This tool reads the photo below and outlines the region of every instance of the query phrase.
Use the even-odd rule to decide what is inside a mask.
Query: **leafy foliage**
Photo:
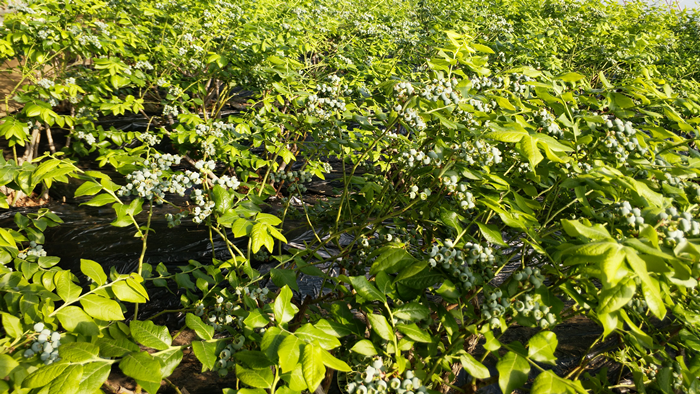
[[[631,3],[624,6],[593,1],[505,1],[487,4],[455,0],[375,2],[348,0],[331,3],[254,1],[105,2],[100,0],[49,0],[18,5],[0,28],[0,61],[18,60],[10,71],[22,77],[4,102],[23,105],[0,120],[0,134],[12,150],[0,165],[0,204],[15,205],[20,195],[40,195],[59,182],[82,181],[73,196],[84,205],[114,209],[114,226],[131,228],[144,245],[135,273],[105,272],[99,262],[82,259],[79,273],[66,270],[43,249],[45,230],[63,221],[47,209],[15,217],[15,227],[0,229],[0,310],[5,335],[0,340],[0,392],[94,393],[107,378],[113,364],[153,394],[183,359],[182,347],[191,346],[204,371],[235,372],[241,394],[289,394],[328,388],[335,370],[346,394],[398,393],[477,389],[494,382],[506,393],[525,387],[534,393],[604,393],[634,387],[641,392],[697,392],[700,356],[698,286],[700,255],[698,116],[698,16]],[[153,217],[159,205],[169,206],[168,223],[174,228],[186,220],[208,228],[212,242],[211,262],[190,261],[178,269],[144,263]],[[615,345],[589,357],[560,377],[550,370],[557,359],[557,325],[581,315],[599,324],[604,331],[592,346],[613,337]],[[186,324],[198,337],[191,345],[174,345],[170,329],[139,316],[139,305],[148,302],[150,285],[179,294]],[[605,372],[590,374],[589,361],[600,356],[620,364],[632,383],[610,382]],[[135,117],[148,125],[141,131],[104,130],[100,117]],[[502,335],[515,324],[537,330],[527,343],[505,341]],[[310,239],[291,243],[283,225],[295,222],[309,227]],[[321,284],[317,294],[300,295],[299,275],[311,276]],[[460,364],[470,376],[466,387],[455,388],[452,364]],[[312,196],[309,183],[326,179],[332,190]],[[254,269],[262,259],[275,266],[265,273]],[[43,134],[51,145],[48,152],[38,152]],[[469,343],[481,342],[484,353],[475,354]],[[78,161],[103,170],[82,170]],[[56,149],[53,134],[66,143]],[[227,246],[216,249],[215,236]]]

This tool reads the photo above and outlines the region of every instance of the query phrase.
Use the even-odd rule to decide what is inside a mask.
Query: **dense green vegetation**
[[[327,389],[335,378],[344,394],[470,393],[495,382],[505,394],[521,389],[536,393],[615,393],[624,388],[649,393],[695,393],[700,391],[700,303],[697,296],[700,271],[700,152],[696,149],[700,120],[700,18],[694,13],[678,13],[631,2],[625,6],[588,1],[507,0],[488,2],[460,0],[390,1],[227,1],[45,0],[18,5],[0,28],[0,59],[12,92],[3,99],[0,205],[7,209],[41,197],[58,182],[81,181],[74,197],[89,196],[84,205],[114,207],[114,226],[131,228],[144,244],[136,272],[106,272],[98,262],[82,259],[79,272],[60,268],[60,259],[46,254],[44,229],[62,224],[61,218],[45,208],[15,216],[15,227],[0,229],[0,311],[3,327],[0,342],[0,393],[98,393],[114,364],[152,394],[182,361],[184,347],[191,347],[205,370],[236,374],[237,384],[224,392],[246,394],[288,394]],[[150,231],[155,206],[171,204],[170,226],[189,220],[209,230],[213,251],[209,260],[175,268],[144,263],[149,237],[168,236]],[[557,326],[581,315],[600,325],[602,333],[578,363],[563,374],[550,371],[556,362]],[[156,285],[179,295],[186,327],[160,327],[138,312]],[[96,122],[105,117],[138,117],[148,124],[144,132],[122,131]],[[284,223],[307,224],[314,237],[303,246],[288,247]],[[502,335],[515,325],[537,328],[527,342],[504,342]],[[298,292],[299,275],[317,277],[322,292],[306,295]],[[623,366],[615,376],[588,367],[601,357]],[[197,341],[174,347],[171,331],[194,329]],[[308,183],[329,177],[333,189],[322,196],[309,194]],[[461,364],[468,376],[467,384],[455,386],[454,364]],[[262,273],[256,269],[260,260],[275,261],[275,269]],[[268,277],[276,286],[262,287]]]

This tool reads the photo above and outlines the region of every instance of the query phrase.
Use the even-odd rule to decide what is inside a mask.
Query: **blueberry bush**
[[[7,113],[0,121],[0,204],[4,210],[44,196],[58,183],[80,184],[71,197],[83,197],[84,205],[112,209],[114,226],[130,228],[143,244],[134,272],[105,271],[99,262],[81,259],[79,272],[61,268],[60,258],[46,254],[44,230],[62,224],[61,218],[46,208],[16,214],[13,227],[0,228],[0,393],[85,394],[99,392],[114,366],[136,381],[140,390],[155,394],[182,361],[184,348],[191,348],[205,370],[235,375],[236,384],[223,392],[243,394],[327,393],[335,383],[343,394],[473,393],[495,384],[504,393],[700,393],[700,311],[700,181],[700,84],[700,15],[629,2],[624,6],[591,0],[410,0],[275,1],[271,0],[31,0],[13,3],[0,28],[0,60],[11,88],[0,104]],[[168,237],[152,231],[151,222],[167,206],[165,219],[174,232],[185,220],[207,229],[212,246],[210,259],[173,268],[144,261],[150,237]],[[600,335],[574,365],[557,366],[557,326],[583,319],[600,326]],[[182,315],[183,327],[159,326],[140,309],[156,286],[178,295],[180,308],[161,312]],[[289,223],[304,226],[311,235],[303,242],[289,242]],[[171,333],[187,328],[197,334],[193,342],[175,346]],[[137,119],[145,125],[137,132],[107,125],[119,119]],[[527,340],[506,340],[512,327],[531,327]],[[299,278],[319,283],[313,295],[300,291]],[[614,376],[595,366],[600,359],[620,367]],[[272,269],[260,270],[260,260],[272,262]],[[329,187],[322,192],[312,186],[322,181]]]

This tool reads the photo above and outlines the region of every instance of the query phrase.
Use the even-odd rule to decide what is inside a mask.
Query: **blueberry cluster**
[[[641,214],[641,210],[638,208],[632,208],[629,202],[623,200],[623,202],[614,204],[615,212],[623,218],[626,224],[630,227],[637,229],[643,225],[645,221]]]
[[[468,100],[468,104],[472,106],[477,111],[487,113],[491,112],[492,108],[496,106],[494,102],[490,103],[485,103],[478,99],[471,98]]]
[[[400,82],[394,86],[394,94],[397,99],[401,102],[408,101],[411,97],[415,95],[415,90],[410,82]]]
[[[664,180],[662,180],[662,182],[674,187],[684,187],[685,185],[685,181],[681,178],[673,175],[665,171],[664,176]]]
[[[470,78],[472,84],[472,88],[478,92],[485,90],[492,89],[500,89],[504,87],[504,81],[502,77],[490,78],[486,76],[481,77],[477,76],[473,76],[475,77]]]
[[[204,322],[212,327],[217,331],[223,331],[226,327],[232,325],[235,321],[237,324],[241,324],[234,315],[234,310],[237,309],[237,304],[230,301],[226,301],[222,295],[219,295],[216,299],[216,303],[212,306],[206,307],[200,302],[195,305],[195,315],[202,317]]]
[[[166,104],[163,108],[163,115],[166,116],[171,115],[169,116],[177,117],[180,113],[178,108],[177,106],[173,106]]]
[[[429,165],[433,163],[438,166],[442,163],[441,162],[438,155],[432,150],[427,153],[422,152],[415,149],[411,149],[407,152],[403,152],[399,159],[399,161],[408,167],[411,168],[418,166],[425,166]]]
[[[101,49],[102,45],[97,36],[89,35],[81,35],[77,38],[81,45],[85,46],[89,44],[93,44],[96,48]]]
[[[201,148],[202,146],[202,152],[204,152],[204,155],[210,157],[216,155],[216,149],[213,142],[206,141],[202,141]]]
[[[460,104],[461,96],[455,88],[457,86],[458,82],[456,78],[449,80],[442,78],[437,79],[433,79],[431,83],[426,84],[419,94],[420,96],[429,101],[436,102],[440,100],[446,106]]]
[[[271,181],[277,183],[286,181],[290,190],[294,191],[298,191],[300,193],[304,193],[308,190],[303,184],[311,181],[313,176],[311,172],[303,171],[291,171],[289,172],[280,172],[271,174]]]
[[[485,293],[485,296],[481,311],[485,320],[487,320],[491,329],[496,329],[501,327],[501,322],[499,318],[505,315],[507,308],[511,306],[509,299],[503,296],[501,289],[495,289],[493,292]]]
[[[424,188],[422,192],[417,185],[412,185],[409,189],[409,198],[414,199],[418,196],[421,200],[425,200],[431,195],[432,191],[428,188]]]
[[[611,150],[617,160],[622,163],[626,162],[629,155],[635,153],[642,155],[648,154],[648,149],[641,146],[636,136],[637,132],[633,127],[631,122],[624,122],[618,118],[615,118],[614,121],[608,119],[604,125],[607,130],[607,135],[603,141],[604,145]]]
[[[466,289],[470,289],[474,286],[482,282],[484,275],[490,276],[488,271],[496,262],[496,257],[491,248],[469,242],[466,242],[462,250],[457,250],[452,240],[447,239],[442,242],[443,246],[434,245],[428,254],[430,267],[438,267],[438,265],[453,276]]]
[[[526,317],[532,316],[537,322],[537,325],[541,328],[545,330],[556,323],[556,316],[550,312],[550,307],[543,305],[536,301],[534,299],[530,294],[525,294],[522,300],[518,300],[513,304],[514,316],[515,316],[519,313]]]
[[[214,122],[211,126],[203,124],[200,124],[195,127],[195,131],[198,136],[203,137],[213,136],[217,138],[223,138],[226,132],[233,132],[235,129],[235,125],[219,121],[218,122]]]
[[[134,66],[134,68],[138,69],[153,70],[154,67],[152,65],[149,61],[138,60]]]
[[[460,144],[453,144],[452,149],[458,157],[466,161],[468,165],[488,166],[501,163],[502,161],[501,151],[496,147],[482,140],[476,140],[472,141],[465,141]]]
[[[696,202],[700,202],[700,185],[699,185],[695,183],[690,183],[689,187],[686,190],[686,194],[687,194],[689,198]]]
[[[305,112],[320,119],[327,120],[337,114],[345,111],[345,101],[340,94],[351,94],[352,92],[346,85],[340,86],[341,79],[336,75],[331,75],[328,77],[330,84],[322,83],[316,86],[316,93],[308,97],[308,104]]]
[[[45,365],[49,365],[60,360],[58,348],[61,344],[60,340],[61,336],[60,333],[46,329],[44,323],[39,322],[34,325],[34,331],[39,334],[28,350],[27,348],[23,354],[24,358],[30,358],[39,353],[40,360],[44,362]]]
[[[424,130],[427,126],[421,117],[415,109],[411,108],[405,108],[402,106],[397,104],[394,109],[401,117],[404,123],[409,126],[419,131]]]
[[[154,146],[160,143],[161,139],[157,136],[153,134],[147,133],[141,133],[138,138],[145,144],[150,146]]]
[[[175,174],[168,178],[163,172],[169,170],[171,166],[179,164],[181,160],[180,156],[168,154],[162,154],[156,153],[144,161],[144,169],[135,171],[126,176],[127,184],[121,187],[117,192],[118,195],[123,196],[134,195],[151,200],[155,200],[158,203],[162,203],[166,192],[173,193],[183,196],[187,189],[191,188],[193,185],[202,183],[199,173],[188,171],[184,173]]]
[[[521,96],[526,96],[529,92],[529,87],[524,83],[533,81],[533,79],[525,75],[519,74],[515,74],[515,81],[513,82],[512,91],[517,94]]]
[[[460,207],[461,208],[466,210],[475,208],[475,201],[474,197],[472,193],[468,191],[468,184],[464,183],[459,183],[459,177],[455,174],[450,174],[452,175],[443,177],[443,183],[446,187],[449,192],[453,193],[452,195],[456,200]]]
[[[190,198],[194,201],[196,205],[192,211],[193,217],[192,221],[198,224],[203,222],[208,217],[212,214],[213,210],[215,207],[215,203],[209,199],[207,194],[206,194],[200,189],[196,189],[190,194]]]
[[[240,186],[240,182],[238,180],[236,176],[221,175],[223,176],[216,178],[213,182],[213,183],[229,189],[236,190]]]
[[[343,98],[326,98],[320,97],[316,94],[315,94],[308,97],[308,104],[306,108],[306,112],[311,115],[323,120],[329,120],[334,114],[345,112],[345,103]]]
[[[95,137],[90,133],[89,132],[77,131],[75,135],[77,139],[83,140],[89,145],[93,145],[97,141]]]
[[[544,283],[544,277],[538,268],[526,267],[521,271],[514,273],[513,277],[516,281],[520,282],[520,286],[524,287],[528,283],[532,284],[535,288],[539,288]]]
[[[174,215],[170,213],[166,213],[165,217],[168,223],[168,227],[171,228],[175,227],[180,225],[183,218],[187,217],[187,213],[185,212],[181,212]]]
[[[212,160],[206,161],[202,160],[198,160],[200,161],[195,162],[195,168],[200,171],[203,172],[213,172],[216,167],[216,162]]]
[[[46,89],[48,89],[54,86],[55,85],[54,81],[50,80],[51,79],[42,78],[37,81],[37,84],[42,87]]]
[[[34,241],[30,241],[30,246],[27,250],[19,252],[17,257],[21,259],[25,259],[30,256],[42,257],[47,255],[46,251],[44,250],[42,245],[38,244]]]
[[[227,345],[218,355],[217,360],[215,364],[218,370],[219,376],[227,376],[229,369],[235,367],[236,361],[235,363],[234,357],[235,353],[241,349],[242,349],[245,343],[245,338],[243,335],[239,335],[234,342]]]
[[[641,299],[638,299],[634,298],[636,299],[632,299],[627,303],[627,307],[635,311],[640,314],[644,314],[646,312],[647,308],[647,304],[645,300]]]
[[[695,237],[700,236],[700,223],[694,219],[690,212],[679,213],[675,207],[670,207],[658,215],[658,219],[667,221],[664,231],[665,238],[664,240],[667,245],[673,247],[690,235]]]
[[[415,374],[413,370],[406,370],[403,377],[390,377],[386,370],[382,358],[378,358],[373,361],[372,365],[366,367],[364,371],[360,373],[355,373],[354,379],[348,382],[345,388],[346,394],[377,394],[381,393],[410,394],[417,394],[415,393],[427,394],[428,390],[421,380]]]
[[[564,134],[563,130],[559,126],[555,121],[555,118],[545,109],[543,108],[535,113],[535,119],[539,124],[546,132],[546,133],[555,137],[563,138]]]
[[[373,235],[370,238],[363,234],[359,238],[359,243],[361,247],[357,252],[356,257],[347,261],[352,266],[357,260],[361,260],[371,264],[371,261],[367,261],[368,257],[372,255],[376,250],[388,243],[403,243],[410,245],[419,246],[421,237],[420,234],[420,228],[408,228],[401,226],[389,227],[384,229],[380,229]],[[355,263],[354,267],[358,267]]]

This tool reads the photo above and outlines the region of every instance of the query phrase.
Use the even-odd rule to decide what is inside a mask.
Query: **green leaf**
[[[252,241],[251,246],[253,253],[257,253],[264,244],[270,253],[273,251],[274,244],[274,240],[268,231],[268,225],[264,223],[257,223],[253,225],[253,227],[250,236]]]
[[[168,332],[167,328],[163,326],[157,326],[151,321],[137,321],[135,320],[130,323],[131,336],[136,340],[143,345],[158,350],[165,350],[171,347],[172,339]]]
[[[60,258],[55,256],[43,256],[38,258],[38,265],[42,268],[48,269],[54,266],[60,262]]]
[[[516,145],[516,147],[523,156],[528,159],[530,166],[534,169],[544,158],[540,152],[537,146],[538,140],[530,135],[525,135]]]
[[[440,220],[446,225],[454,229],[459,232],[462,230],[461,226],[460,221],[464,219],[463,217],[455,212],[448,210],[444,208],[440,208]]]
[[[310,392],[314,392],[323,380],[325,376],[325,368],[323,362],[322,349],[314,344],[307,344],[303,350],[301,359],[302,361],[302,368],[304,379]]]
[[[81,259],[80,262],[80,266],[81,272],[90,278],[96,283],[100,286],[104,285],[107,281],[107,277],[101,265],[96,262],[91,260]]]
[[[70,365],[66,370],[52,381],[49,387],[48,394],[75,394],[78,390],[83,373],[83,365]]]
[[[416,260],[405,249],[397,247],[388,246],[380,249],[379,254],[372,266],[370,270],[370,275],[375,275],[380,272],[384,272],[390,274],[398,272],[405,267],[406,267]]]
[[[294,369],[299,360],[303,346],[306,345],[304,341],[294,335],[289,335],[283,340],[278,349],[279,365],[284,373],[288,372]]]
[[[274,380],[274,375],[270,369],[249,369],[244,367],[240,365],[236,365],[236,377],[246,384],[252,387],[257,388],[266,389],[271,387]]]
[[[15,360],[8,354],[0,354],[0,379],[4,379],[20,364]]]
[[[427,343],[431,343],[432,339],[428,332],[419,328],[416,324],[411,324],[409,325],[403,324],[395,326],[399,331],[407,336],[413,340],[417,342]]]
[[[246,367],[254,369],[261,369],[268,368],[273,365],[273,364],[263,352],[259,351],[243,350],[245,351],[239,351],[234,354],[234,357],[242,363]]]
[[[294,290],[299,291],[299,289],[296,278],[296,273],[294,270],[284,269],[273,269],[270,271],[271,279],[275,285],[281,288],[286,285]]]
[[[106,205],[114,202],[117,201],[112,195],[105,193],[96,196],[87,202],[80,204],[81,205],[85,205],[98,207]]]
[[[528,136],[528,133],[523,131],[500,131],[496,132],[491,132],[484,134],[484,138],[487,138],[503,142],[517,143],[523,139],[523,137]]]
[[[519,388],[527,381],[530,370],[530,366],[527,360],[523,357],[511,351],[509,352],[499,360],[496,367],[499,373],[499,385],[503,393],[512,393],[514,390]]]
[[[163,377],[167,377],[171,375],[175,369],[179,366],[181,362],[183,357],[183,353],[181,349],[175,347],[168,350],[159,352],[153,356],[160,362],[161,368],[161,373]]]
[[[22,382],[22,387],[27,388],[35,388],[42,387],[50,383],[59,377],[68,368],[69,364],[66,362],[61,361],[38,369],[27,376]]]
[[[291,289],[286,285],[281,289],[280,293],[275,300],[273,307],[274,316],[276,321],[282,324],[284,324],[292,320],[296,314],[299,310],[291,301],[293,295]]]
[[[217,359],[216,350],[217,346],[216,342],[195,341],[191,344],[196,357],[203,364],[202,372],[209,370],[213,370]]]
[[[370,340],[364,339],[357,342],[350,350],[366,356],[373,356],[378,354],[378,351],[374,345]]]
[[[385,295],[381,292],[371,283],[363,276],[357,276],[355,277],[351,277],[350,280],[353,287],[357,293],[365,299],[370,302],[374,301],[378,301],[385,302]]]
[[[120,305],[115,301],[106,298],[95,294],[89,294],[80,299],[80,302],[85,312],[89,315],[96,319],[107,321],[119,320],[123,320],[124,318]]]
[[[382,315],[372,314],[368,314],[367,316],[370,323],[373,331],[379,335],[383,339],[389,341],[393,341],[393,331],[386,318]]]
[[[427,307],[416,302],[411,302],[394,309],[393,316],[397,318],[402,320],[415,321],[419,321],[425,319],[430,315],[430,311]]]
[[[490,373],[488,369],[482,363],[478,361],[470,354],[465,351],[460,353],[460,361],[464,369],[472,376],[477,379],[487,379],[490,377]]]
[[[338,359],[325,350],[321,349],[322,359],[323,364],[327,367],[333,369],[337,371],[346,372],[351,372],[352,370],[348,364]]]
[[[179,274],[175,274],[175,278],[176,282],[179,287],[194,291],[195,289],[196,288],[189,275],[185,273],[177,273]]]
[[[279,359],[278,352],[279,347],[283,341],[289,334],[276,327],[271,327],[266,330],[260,343],[260,347],[262,351],[266,354],[269,359],[276,363],[277,363]]]
[[[83,363],[92,360],[96,360],[99,353],[99,347],[95,344],[84,342],[70,342],[72,343],[62,344],[60,348],[60,355],[62,359],[72,363]]]
[[[602,290],[599,296],[599,305],[596,311],[600,314],[607,314],[618,310],[628,303],[636,293],[636,285],[633,279],[627,278],[611,288]]]
[[[666,308],[660,293],[658,282],[649,275],[647,269],[645,261],[639,257],[634,249],[629,247],[625,247],[626,259],[632,269],[640,278],[642,282],[644,296],[649,308],[656,317],[663,320],[666,314]]]
[[[497,225],[488,225],[477,221],[476,223],[480,230],[486,241],[503,246],[508,246],[503,240],[502,235]]]
[[[138,285],[142,290],[142,287],[132,280],[122,280],[113,283],[111,287],[114,293],[119,300],[127,302],[138,303],[145,303],[147,299],[139,289],[134,288],[134,285]]]
[[[66,302],[70,302],[75,300],[79,297],[82,290],[73,280],[75,276],[69,271],[60,271],[55,275],[54,279],[56,286],[56,291],[59,296]]]
[[[73,197],[78,197],[86,195],[93,195],[97,193],[102,190],[102,186],[98,183],[90,181],[85,181],[75,192]]]
[[[6,334],[13,338],[20,338],[24,331],[22,327],[20,319],[7,313],[2,312],[2,325],[5,330]]]
[[[260,328],[266,326],[270,321],[266,314],[262,310],[258,309],[254,309],[254,310],[250,312],[248,316],[244,319],[244,323],[247,327],[252,328]]]
[[[320,319],[315,326],[320,330],[324,332],[337,338],[340,338],[344,336],[349,335],[353,333],[352,329],[345,325],[334,321],[330,321],[325,319]]]
[[[612,238],[606,228],[602,224],[597,224],[590,226],[585,225],[578,220],[571,220],[563,219],[561,222],[565,231],[572,237],[581,236],[588,239],[604,241],[602,240],[611,240]]]
[[[96,343],[99,348],[99,354],[103,357],[111,358],[114,357],[121,357],[129,353],[134,352],[138,352],[140,348],[134,343],[126,339],[116,339],[100,338]]]
[[[549,371],[544,371],[538,375],[533,384],[531,390],[531,394],[567,394],[569,391],[567,386],[562,379],[556,376],[553,372]]]
[[[578,73],[574,72],[568,72],[557,77],[557,78],[566,82],[575,82],[585,78],[584,76]]]
[[[124,374],[135,379],[137,383],[143,387],[149,394],[154,394],[158,391],[162,379],[161,366],[157,359],[146,352],[130,353],[119,362],[119,367]]]
[[[204,323],[201,318],[191,313],[187,313],[186,318],[186,323],[187,327],[195,331],[198,337],[205,340],[209,340],[213,339],[214,331],[213,327]]]
[[[56,314],[64,329],[65,329],[69,332],[75,332],[87,336],[95,336],[99,335],[100,331],[98,327],[92,319],[79,307],[72,305],[59,310]]]
[[[112,364],[111,362],[92,362],[83,365],[83,370],[81,379],[76,394],[95,394],[96,392],[108,378],[111,370]]]
[[[341,346],[338,339],[316,328],[312,324],[308,323],[296,330],[294,334],[305,341],[309,343],[316,343],[320,345],[323,349],[328,350]]]
[[[552,331],[542,331],[532,337],[529,341],[528,357],[535,361],[547,363],[555,365],[556,357],[554,356],[554,352],[558,344],[557,336]]]

